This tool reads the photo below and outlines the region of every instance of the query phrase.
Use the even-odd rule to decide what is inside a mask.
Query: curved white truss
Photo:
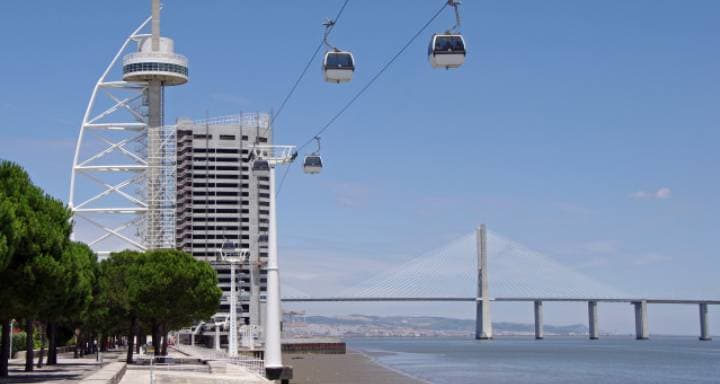
[[[124,249],[173,248],[175,243],[174,200],[174,166],[164,161],[158,166],[148,166],[159,162],[148,158],[147,149],[148,144],[147,83],[113,80],[112,77],[123,78],[118,61],[131,44],[151,35],[140,33],[153,18],[148,18],[127,38],[95,85],[85,113],[76,145],[70,183],[69,206],[73,214],[73,238],[87,243],[101,256],[106,256],[109,252]],[[149,136],[161,140],[162,153],[175,160],[174,127],[160,127],[161,134]],[[168,165],[159,172],[165,175],[165,179],[153,177],[163,184],[169,183],[170,187],[163,185],[148,185],[148,172],[158,173],[157,168]],[[163,198],[172,198],[172,202],[148,202],[148,196],[157,196],[158,187],[164,190]],[[160,228],[150,228],[146,224],[149,214],[165,224]]]

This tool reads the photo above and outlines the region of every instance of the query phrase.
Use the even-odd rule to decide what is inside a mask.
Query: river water
[[[503,337],[490,341],[454,338],[359,338],[346,340],[349,348],[365,352],[379,363],[417,378],[436,384],[451,383],[455,384],[484,383],[532,383],[536,384],[553,383],[620,383],[629,384],[700,383],[720,383],[720,341],[700,341],[696,338],[686,337],[656,337],[641,342],[629,337],[606,337],[594,342],[580,337],[551,337],[538,341],[525,337]]]

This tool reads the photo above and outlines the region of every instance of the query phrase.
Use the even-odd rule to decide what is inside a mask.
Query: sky
[[[329,291],[356,283],[470,232],[483,222],[494,232],[551,257],[566,266],[620,290],[672,297],[720,297],[718,243],[720,207],[719,153],[720,92],[720,3],[713,1],[466,0],[461,7],[463,32],[468,48],[467,62],[457,70],[432,69],[425,52],[431,33],[446,30],[455,20],[448,8],[322,137],[323,173],[305,176],[297,164],[291,168],[279,194],[279,236],[283,277],[299,289],[311,287],[321,270]],[[25,165],[35,182],[57,198],[67,199],[74,144],[92,87],[128,34],[149,15],[149,1],[13,1],[0,1],[0,31],[5,38],[0,68],[0,157]],[[190,60],[190,83],[167,90],[166,120],[276,110],[322,37],[324,18],[334,16],[343,1],[265,2],[219,0],[193,1],[166,0],[161,29]],[[274,125],[276,144],[301,144],[308,140],[365,84],[442,5],[442,0],[395,1],[350,1],[330,40],[338,47],[354,51],[357,69],[351,84],[323,83],[318,57]],[[697,308],[663,308],[651,331],[695,334],[697,330]],[[400,308],[324,306],[310,309],[321,312],[392,311],[442,315],[471,316],[468,308],[432,306]],[[546,306],[546,322],[584,322],[584,311],[562,308],[553,312]],[[530,321],[530,307],[505,311],[498,305],[500,319]],[[630,307],[613,309],[620,331],[631,326]],[[711,308],[713,333],[720,332],[720,309]]]

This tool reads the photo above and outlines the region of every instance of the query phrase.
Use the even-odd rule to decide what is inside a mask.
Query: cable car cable
[[[325,131],[331,127],[333,123],[345,113],[355,101],[367,91],[375,82],[407,49],[429,26],[442,12],[450,3],[445,2],[441,8],[420,28],[390,60],[384,64],[378,72],[370,79],[366,85],[362,88],[317,132],[308,140],[297,149],[298,152],[306,147],[315,140],[315,137],[321,136]]]
[[[288,93],[280,105],[276,113],[271,116],[270,123],[270,127],[272,125],[281,113],[289,100],[293,95],[302,80],[320,51],[323,47],[328,35],[330,34],[334,27],[334,26],[343,14],[346,7],[350,0],[345,0],[343,4],[333,20],[333,25],[329,27],[325,33],[323,40],[318,45],[309,59],[300,75],[296,80]]]
[[[299,152],[315,140],[315,138],[323,134],[326,130],[330,128],[335,121],[367,90],[407,49],[429,26],[442,12],[450,3],[446,1],[441,8],[436,11],[436,12],[406,43],[370,80],[366,85],[355,94],[343,108],[339,111],[310,139],[299,147],[296,151]],[[290,169],[294,164],[294,162],[287,165],[276,190],[276,198],[280,194]]]

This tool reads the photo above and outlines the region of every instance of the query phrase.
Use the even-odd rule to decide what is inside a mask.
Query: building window
[[[236,138],[236,136],[234,135],[220,135],[220,140],[235,140]]]
[[[206,134],[194,134],[193,137],[195,139],[212,139],[212,135]]]

